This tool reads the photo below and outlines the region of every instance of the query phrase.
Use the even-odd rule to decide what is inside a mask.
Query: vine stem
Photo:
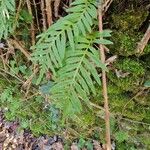
[[[111,150],[111,145],[110,130],[110,115],[108,101],[107,85],[106,71],[102,70],[102,80],[103,96],[104,100],[105,116],[105,120],[106,136],[105,134],[106,138],[106,150]],[[103,25],[102,10],[102,4],[99,4],[98,10],[98,14],[99,28],[99,32],[102,32],[103,30]],[[104,62],[105,64],[105,52],[104,47],[101,43],[99,46],[100,56],[100,58],[103,64]],[[102,40],[102,37],[101,38]]]

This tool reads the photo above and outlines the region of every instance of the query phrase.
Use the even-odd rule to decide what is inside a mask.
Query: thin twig
[[[35,16],[37,25],[38,31],[40,31],[40,27],[39,22],[37,9],[37,5],[35,1],[36,0],[33,0],[33,3],[35,11]]]
[[[106,0],[103,5],[103,14],[105,14],[109,7],[113,1],[114,0]]]
[[[29,0],[26,0],[27,4],[27,6],[29,13],[32,17],[31,28],[31,35],[32,45],[35,45],[35,33],[34,24],[32,11],[31,4]]]
[[[59,6],[60,4],[60,0],[55,0],[54,3],[54,13],[55,17],[58,17]]]
[[[1,68],[0,67],[0,71],[5,73],[15,78],[22,83],[24,83],[24,81],[22,80],[17,76],[13,74],[12,74],[9,72]]]
[[[108,103],[108,99],[107,86],[106,71],[102,70],[102,80],[103,92],[104,102],[105,112],[105,116],[106,132],[106,150],[111,150],[111,146],[110,131],[110,115]],[[99,32],[102,32],[103,31],[103,27],[102,12],[102,6],[103,5],[99,4],[98,13],[99,28]],[[105,52],[104,48],[102,44],[99,45],[99,46],[101,58],[102,63],[105,63]]]
[[[46,10],[47,17],[47,21],[48,27],[51,26],[52,22],[52,11],[51,4],[51,0],[45,0]]]
[[[140,91],[127,102],[124,106],[122,110],[122,114],[124,114],[124,112],[128,104],[130,103],[135,99],[142,94],[144,93],[142,92],[148,88],[145,87],[140,90],[142,91]]]
[[[148,123],[138,121],[129,119],[127,118],[121,118],[121,120],[123,120],[136,124],[138,124],[150,126],[150,124]]]
[[[43,31],[46,31],[47,27],[46,26],[46,20],[45,9],[45,5],[44,0],[41,0],[41,5],[42,17]]]
[[[142,53],[150,38],[150,24],[149,26],[143,37],[139,43],[138,44],[137,48],[137,52],[141,54]]]
[[[30,57],[30,53],[22,46],[20,42],[12,39],[9,39],[9,41],[13,46],[14,44],[14,48],[18,49],[27,57],[28,61]]]

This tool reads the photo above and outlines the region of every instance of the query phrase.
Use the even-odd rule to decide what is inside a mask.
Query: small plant
[[[31,60],[35,63],[39,63],[40,69],[39,77],[36,84],[40,84],[44,79],[44,74],[49,71],[53,72],[52,73],[53,86],[49,89],[50,93],[50,97],[58,108],[62,110],[64,117],[71,117],[81,112],[82,110],[82,102],[86,103],[90,108],[89,101],[89,96],[91,93],[96,94],[95,89],[95,84],[101,85],[101,83],[98,71],[99,67],[100,68],[107,71],[105,64],[101,63],[98,51],[96,47],[97,44],[113,44],[108,40],[104,39],[100,39],[101,36],[105,38],[110,37],[110,31],[105,31],[102,33],[95,32],[94,26],[94,21],[97,17],[97,7],[98,3],[93,0],[83,0],[85,1],[76,0],[71,4],[71,8],[67,9],[68,15],[63,18],[59,20],[54,24],[44,33],[38,36],[39,40],[35,46],[31,48],[34,49]]]
[[[7,38],[7,37],[9,34],[10,33],[13,31],[13,22],[15,14],[15,0],[0,0],[0,17],[1,15],[0,24],[0,41],[2,37],[3,38]]]

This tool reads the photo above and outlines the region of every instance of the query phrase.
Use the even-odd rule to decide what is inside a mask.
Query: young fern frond
[[[44,73],[45,72],[50,69],[53,73],[55,76],[56,74],[56,70],[61,67],[62,67],[62,62],[65,56],[65,54],[67,39],[70,46],[74,52],[75,48],[74,38],[79,36],[80,35],[86,35],[87,32],[91,32],[94,18],[98,17],[97,16],[97,13],[96,4],[95,0],[77,0],[70,5],[73,6],[66,11],[69,13],[66,17],[64,17],[59,20],[54,24],[44,33],[39,36],[39,40],[35,46],[32,48],[36,50],[32,53],[32,61],[39,64],[42,69],[40,73],[41,77],[38,82],[39,83]]]
[[[12,32],[13,22],[13,17],[15,13],[15,0],[0,0],[0,17],[1,15],[0,24],[0,39],[3,38],[7,38],[8,34]]]
[[[82,101],[86,103],[89,107],[89,97],[90,93],[96,94],[95,89],[95,84],[96,82],[99,86],[101,83],[99,74],[96,68],[100,68],[105,70],[107,69],[105,65],[100,62],[99,58],[99,54],[97,50],[93,46],[94,43],[101,43],[106,42],[104,43],[110,44],[110,41],[106,40],[102,42],[99,38],[99,34],[98,33],[94,33],[94,34],[86,36],[87,37],[78,37],[78,38],[75,42],[75,47],[76,51],[73,51],[70,46],[66,52],[66,56],[65,63],[64,67],[60,68],[57,73],[56,80],[55,84],[53,86],[50,91],[51,95],[51,97],[55,102],[55,103],[59,108],[63,110],[64,114],[64,117],[71,115],[76,114],[82,111]]]

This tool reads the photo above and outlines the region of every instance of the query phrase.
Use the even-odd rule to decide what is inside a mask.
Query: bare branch
[[[12,39],[9,39],[9,41],[14,47],[15,48],[20,50],[27,58],[29,61],[30,55],[30,53],[22,46],[20,42]]]
[[[111,146],[110,131],[110,115],[108,103],[108,99],[107,86],[106,72],[103,69],[102,71],[102,80],[103,94],[104,100],[105,116],[106,132],[106,150],[111,150]],[[102,32],[103,31],[103,27],[102,12],[102,5],[100,4],[98,9],[98,13],[99,27],[99,32]],[[105,52],[104,48],[102,44],[99,45],[99,46],[101,58],[100,58],[103,64],[104,62],[105,64]]]
[[[47,21],[48,27],[51,26],[52,22],[52,13],[51,4],[51,0],[45,0],[46,10],[47,17]]]
[[[139,43],[138,44],[137,48],[137,52],[141,54],[142,53],[150,38],[150,24],[149,26],[143,37]]]

